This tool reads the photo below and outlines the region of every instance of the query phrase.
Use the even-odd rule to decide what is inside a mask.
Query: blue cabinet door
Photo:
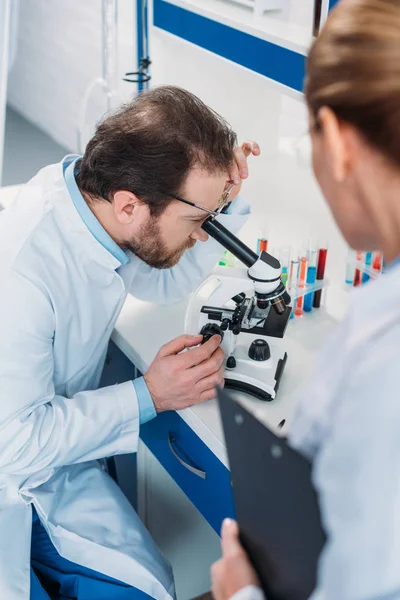
[[[234,518],[235,514],[230,477],[230,472],[199,438],[180,416],[175,412],[167,412],[161,414],[154,420],[145,424],[141,428],[140,437],[146,445],[213,528],[219,535],[222,521],[226,517]]]

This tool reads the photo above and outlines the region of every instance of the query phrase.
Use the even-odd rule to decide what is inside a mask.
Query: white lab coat
[[[11,207],[0,214],[0,598],[7,600],[28,600],[30,595],[30,557],[32,502],[57,551],[67,559],[132,585],[159,600],[173,598],[174,588],[171,570],[125,497],[96,459],[136,451],[139,432],[138,403],[131,381],[98,390],[98,386],[109,338],[128,291],[142,299],[164,302],[179,300],[192,290],[209,271],[221,255],[221,248],[213,239],[188,251],[176,267],[163,271],[153,270],[132,255],[130,264],[122,266],[91,234],[77,212],[66,189],[61,163],[44,169],[26,185]],[[237,199],[237,213],[220,217],[231,230],[238,230],[246,219],[241,201]]]
[[[319,562],[317,587],[311,598],[317,600],[392,600],[400,598],[400,308],[400,264],[396,264],[375,282],[370,282],[353,293],[347,316],[326,345],[320,356],[313,376],[301,396],[296,414],[289,433],[290,443],[313,461],[313,479],[320,498],[322,517],[328,538]],[[259,600],[259,595],[250,587],[241,593],[237,600]]]

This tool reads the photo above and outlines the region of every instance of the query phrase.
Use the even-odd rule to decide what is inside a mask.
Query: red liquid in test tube
[[[354,279],[353,286],[356,287],[361,285],[362,278],[361,277],[361,271],[358,269],[355,270],[355,275]]]
[[[323,280],[324,278],[326,264],[327,258],[327,250],[326,246],[319,249],[317,269],[317,273],[316,280]],[[315,291],[313,305],[315,308],[319,308],[321,304],[322,290]]]
[[[382,267],[381,254],[380,252],[376,252],[373,260],[373,264],[372,267],[375,271],[380,272]]]
[[[357,286],[361,285],[362,279],[361,269],[356,268],[354,277],[353,286],[357,287]],[[358,251],[356,254],[356,260],[359,262],[363,261],[363,253]]]

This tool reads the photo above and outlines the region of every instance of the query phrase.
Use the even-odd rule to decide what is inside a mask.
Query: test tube
[[[375,271],[377,275],[380,274],[382,266],[381,255],[382,254],[378,251],[376,251],[374,256],[372,266],[373,270]]]
[[[290,256],[290,252],[289,248],[285,247],[284,247],[281,252],[281,265],[282,271],[281,278],[282,282],[286,287],[288,284],[289,272]]]
[[[365,266],[370,269],[372,264],[372,251],[371,253],[370,251],[365,253]],[[362,277],[362,282],[363,284],[369,281],[370,277],[370,276],[367,272],[363,272]]]
[[[307,281],[307,285],[314,285],[316,280],[317,270],[317,262],[318,252],[316,248],[310,248],[308,251],[308,258]],[[312,309],[314,293],[310,293],[305,295],[304,299],[303,308],[305,312],[310,312]]]
[[[328,249],[328,245],[325,241],[319,245],[316,280],[322,280],[324,279]],[[313,308],[319,308],[321,304],[322,289],[314,292]]]
[[[346,269],[346,284],[351,285],[353,285],[354,281],[354,280],[355,258],[356,254],[354,250],[350,248],[349,247],[348,253]]]
[[[361,285],[362,278],[361,277],[361,272],[358,268],[357,270],[356,268],[355,273],[353,284],[354,287],[357,287]]]
[[[307,276],[307,272],[308,260],[306,251],[301,253],[299,270],[298,283],[298,288],[305,288]],[[303,304],[304,296],[300,296],[297,300],[296,305],[294,312],[296,316],[303,316]]]
[[[294,252],[290,261],[289,280],[289,288],[291,291],[291,295],[293,296],[293,292],[295,293],[296,291],[299,274],[300,260],[299,262],[298,253]],[[294,308],[291,312],[290,318],[294,318]],[[293,297],[293,307],[296,305],[297,300]]]
[[[362,275],[361,270],[357,267],[356,267],[354,275],[353,286],[357,287],[357,286],[361,285],[362,279]],[[363,261],[363,253],[357,250],[356,255],[356,260],[358,263]]]
[[[257,241],[257,253],[259,254],[263,251],[267,252],[268,250],[268,234],[267,229],[268,228],[264,227]]]

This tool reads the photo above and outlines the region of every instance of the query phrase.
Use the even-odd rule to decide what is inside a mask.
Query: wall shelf
[[[280,11],[265,12],[261,15],[256,15],[250,7],[242,6],[235,1],[229,0],[159,0],[164,3],[168,3],[227,26],[301,54],[306,55],[312,40],[313,0],[303,0],[306,10],[302,10],[303,14],[301,19],[293,20],[290,15],[294,12]],[[293,3],[298,0],[289,0]]]

